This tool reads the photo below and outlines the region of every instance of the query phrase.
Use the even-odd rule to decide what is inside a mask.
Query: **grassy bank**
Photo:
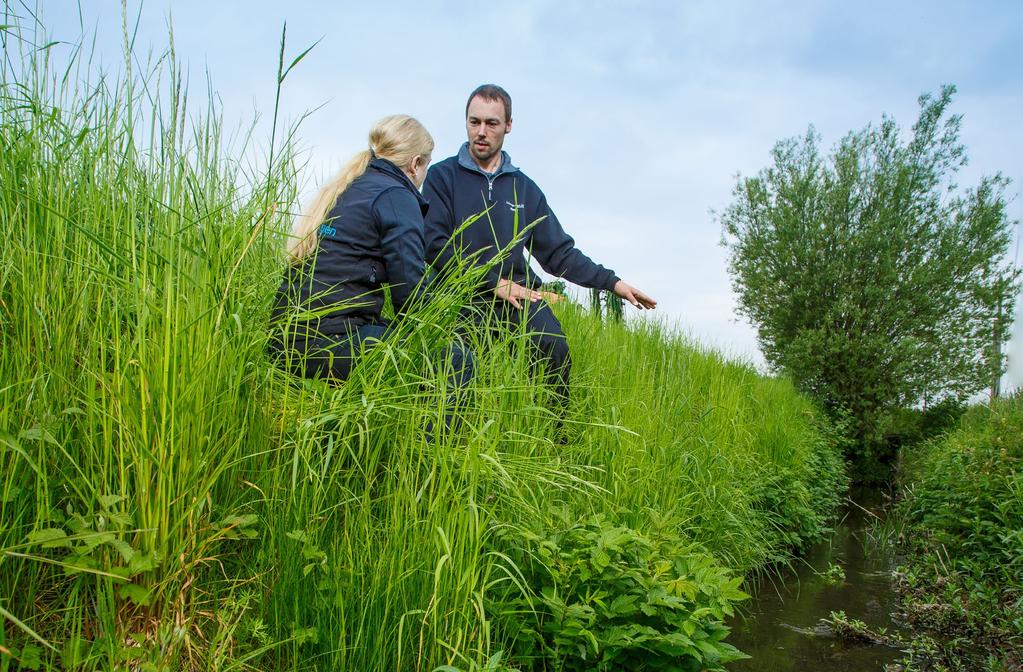
[[[280,250],[297,189],[289,146],[278,143],[261,169],[239,162],[242,147],[225,144],[217,110],[187,111],[173,64],[122,83],[96,79],[83,64],[48,64],[49,50],[29,47],[25,70],[4,75],[0,117],[0,509],[0,669],[211,669],[432,670],[437,668],[620,669],[641,661],[683,671],[718,667],[732,655],[722,622],[742,598],[738,580],[823,532],[841,486],[841,463],[810,407],[784,380],[766,379],[655,324],[605,325],[568,303],[558,307],[575,357],[573,401],[563,430],[548,409],[546,391],[531,380],[520,333],[498,341],[485,334],[470,335],[480,370],[454,427],[445,428],[446,373],[432,366],[454,328],[471,276],[453,280],[403,323],[397,338],[372,351],[343,389],[297,381],[273,367],[266,357],[268,307],[284,266]]]
[[[902,589],[908,618],[928,636],[918,641],[917,670],[1013,670],[1023,668],[1023,396],[1018,395],[992,404],[969,409],[956,429],[945,436],[904,451],[904,497],[898,514],[910,543],[908,564],[902,568]]]

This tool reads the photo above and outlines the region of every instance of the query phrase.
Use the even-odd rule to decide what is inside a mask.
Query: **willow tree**
[[[903,134],[892,117],[848,135],[826,157],[820,152],[820,137],[811,127],[805,136],[779,142],[772,152],[773,164],[752,177],[738,177],[731,205],[720,215],[740,312],[755,325],[761,350],[773,369],[787,372],[800,387],[849,420],[852,439],[869,449],[881,440],[891,410],[940,399],[962,400],[991,384],[1004,370],[1003,344],[1008,337],[1019,275],[1007,260],[1013,223],[1007,219],[1005,193],[1008,180],[999,174],[981,179],[975,187],[961,190],[955,178],[968,159],[960,137],[961,116],[948,113],[955,87],[945,86],[937,97],[921,95],[919,117],[910,134]]]

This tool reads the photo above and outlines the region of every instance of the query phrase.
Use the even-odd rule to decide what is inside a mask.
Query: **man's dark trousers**
[[[568,344],[559,321],[545,301],[522,302],[523,308],[516,308],[509,302],[502,299],[476,301],[474,305],[475,319],[488,328],[514,332],[522,327],[530,340],[530,358],[534,373],[542,365],[545,371],[545,381],[559,399],[558,403],[567,408],[569,396],[569,385],[571,366],[571,358]]]

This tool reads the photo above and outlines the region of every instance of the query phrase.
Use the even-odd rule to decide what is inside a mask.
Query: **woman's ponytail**
[[[391,162],[401,169],[408,165],[418,155],[428,161],[434,146],[433,139],[419,121],[407,115],[393,115],[380,120],[374,126],[369,133],[369,148],[356,154],[329,183],[323,186],[304,213],[296,217],[287,247],[287,255],[290,263],[297,263],[316,248],[318,240],[316,233],[337,200],[352,183],[365,172],[372,158],[377,157]]]

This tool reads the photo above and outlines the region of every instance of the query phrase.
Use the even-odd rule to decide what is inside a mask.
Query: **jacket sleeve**
[[[575,247],[574,239],[566,233],[555,215],[548,205],[545,197],[541,193],[537,213],[537,217],[546,217],[538,223],[532,234],[530,253],[548,273],[568,280],[583,287],[601,289],[612,291],[619,278],[613,271],[597,264]]]
[[[373,212],[381,234],[381,251],[388,281],[391,286],[391,298],[396,312],[402,312],[407,302],[421,284],[425,269],[423,218],[419,204],[415,197],[405,189],[396,187],[383,192],[376,200],[373,206]]]

